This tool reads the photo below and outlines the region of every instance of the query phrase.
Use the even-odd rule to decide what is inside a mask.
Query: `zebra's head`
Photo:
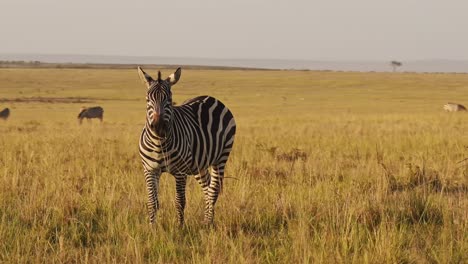
[[[138,72],[141,79],[144,82],[148,89],[146,98],[147,104],[147,114],[146,116],[147,122],[155,131],[160,137],[165,137],[169,123],[171,121],[173,109],[172,100],[171,86],[177,83],[181,74],[181,68],[178,68],[175,72],[165,79],[161,79],[161,74],[160,70],[156,81],[139,67],[138,68]]]

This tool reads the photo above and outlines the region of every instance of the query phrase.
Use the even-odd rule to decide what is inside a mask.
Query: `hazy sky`
[[[135,0],[0,0],[0,53],[34,53],[111,55],[228,58],[257,58],[329,60],[359,60],[468,59],[468,0],[334,0],[306,1],[247,0],[225,1],[205,0],[195,1],[177,0],[173,1]]]

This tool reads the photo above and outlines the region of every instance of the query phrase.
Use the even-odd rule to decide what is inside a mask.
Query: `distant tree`
[[[391,61],[390,65],[392,66],[393,70],[393,72],[395,72],[397,68],[397,67],[401,67],[402,65],[402,63],[397,61]]]

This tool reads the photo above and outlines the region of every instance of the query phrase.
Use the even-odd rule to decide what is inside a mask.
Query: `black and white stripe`
[[[140,68],[138,68],[139,75],[148,87],[146,123],[141,135],[139,148],[143,164],[148,194],[148,204],[149,218],[151,223],[155,222],[155,217],[158,206],[158,191],[159,179],[162,172],[167,172],[173,175],[176,181],[176,205],[178,220],[182,225],[184,220],[186,177],[193,174],[203,189],[205,200],[205,223],[213,223],[214,209],[223,181],[225,166],[233,146],[236,127],[234,118],[230,110],[221,101],[209,96],[202,96],[191,99],[178,106],[173,106],[171,88],[179,80],[181,72],[180,68],[165,80],[161,79],[161,72],[158,73],[158,79],[154,80]]]

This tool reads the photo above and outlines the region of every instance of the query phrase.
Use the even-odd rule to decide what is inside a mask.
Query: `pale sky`
[[[209,58],[253,58],[323,60],[388,60],[443,59],[468,60],[468,1],[464,0],[302,0],[277,1],[273,0],[238,0],[234,1],[212,0],[189,1],[183,0],[165,1],[145,0],[0,0],[0,53],[88,54],[93,55],[154,56]]]

